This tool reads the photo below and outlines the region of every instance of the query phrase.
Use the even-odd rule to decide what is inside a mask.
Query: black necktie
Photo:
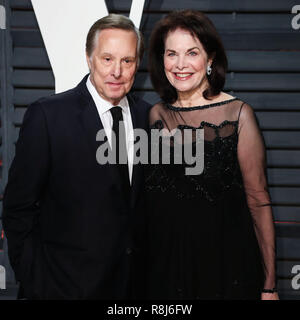
[[[129,193],[130,189],[130,184],[128,168],[128,161],[126,143],[126,135],[124,123],[122,113],[122,107],[117,106],[110,109],[112,116],[113,120],[113,124],[112,129],[115,134],[115,141],[112,138],[112,149],[116,151],[116,161],[121,177],[121,182],[123,186],[124,192]],[[119,162],[123,159],[123,163]]]

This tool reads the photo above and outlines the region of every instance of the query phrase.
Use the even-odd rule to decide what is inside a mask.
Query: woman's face
[[[201,43],[198,38],[192,36],[189,31],[181,29],[176,29],[176,30],[168,33],[165,42],[164,65],[166,76],[173,87],[180,93],[190,93],[192,94],[200,89],[202,93],[207,87],[207,79],[206,75],[207,65],[211,65],[211,61],[208,57]]]

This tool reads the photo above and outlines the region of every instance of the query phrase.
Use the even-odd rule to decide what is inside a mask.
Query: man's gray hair
[[[88,33],[86,41],[86,52],[89,58],[91,56],[96,44],[97,39],[100,31],[106,29],[120,29],[125,30],[132,31],[136,34],[137,38],[137,46],[138,66],[142,59],[144,51],[144,43],[142,33],[136,28],[134,24],[130,19],[125,16],[117,14],[110,14],[98,20],[93,24]]]

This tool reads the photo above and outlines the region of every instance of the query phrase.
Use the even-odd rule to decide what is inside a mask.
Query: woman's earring
[[[211,66],[207,65],[207,75],[210,75],[212,71],[212,70]]]

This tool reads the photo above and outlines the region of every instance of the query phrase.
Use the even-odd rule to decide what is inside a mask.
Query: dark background
[[[293,265],[300,265],[300,29],[294,31],[291,22],[295,14],[291,13],[293,6],[300,4],[300,0],[199,0],[146,0],[143,16],[140,28],[145,36],[146,44],[154,24],[167,12],[177,9],[196,9],[207,14],[215,24],[223,40],[229,59],[229,68],[226,82],[225,91],[247,102],[255,109],[265,140],[267,149],[269,189],[272,197],[274,217],[276,222],[277,248],[277,269],[279,294],[281,299],[300,299],[300,290],[292,289],[291,280],[295,275],[291,272]],[[54,93],[54,78],[30,0],[0,0],[0,4],[6,8],[7,24],[6,30],[0,30],[0,117],[1,121],[0,136],[0,191],[1,199],[7,180],[8,170],[14,154],[15,144],[27,105],[37,99]],[[0,264],[6,268],[7,280],[7,290],[0,290],[0,299],[10,299],[15,297],[16,287],[13,273],[8,262],[6,241],[2,229],[0,211]],[[147,71],[147,52],[136,78],[134,89],[138,95],[152,104],[160,100],[153,91]],[[130,14],[131,0],[105,0],[110,13]]]

